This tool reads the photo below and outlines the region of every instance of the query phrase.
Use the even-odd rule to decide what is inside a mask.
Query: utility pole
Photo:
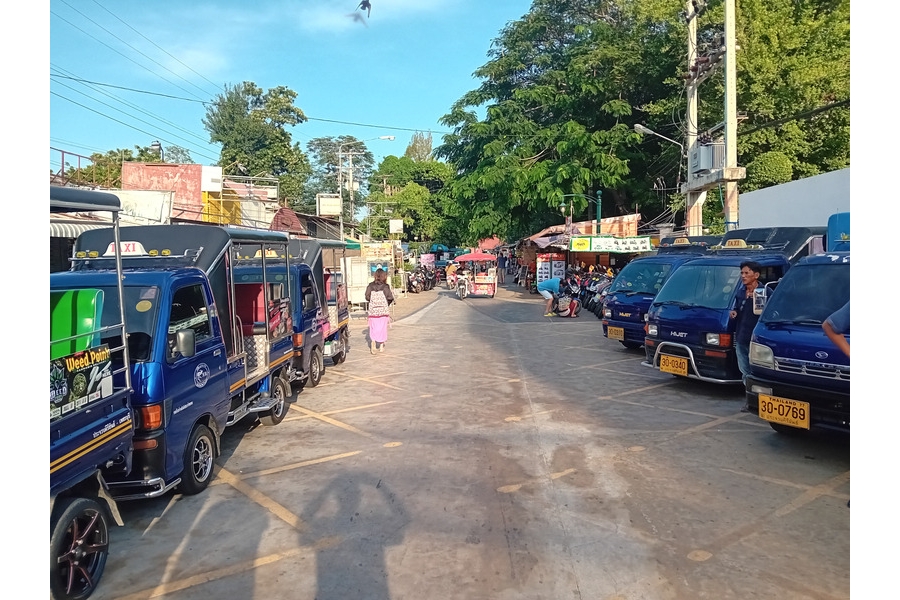
[[[686,227],[689,236],[698,236],[703,234],[702,207],[706,198],[706,191],[694,190],[693,181],[693,173],[691,167],[691,157],[696,147],[698,128],[698,89],[701,82],[696,78],[688,79],[686,92],[687,98],[687,129],[685,137],[685,145],[687,152],[686,199]],[[697,4],[695,0],[686,0],[687,25],[688,31],[687,56],[689,67],[697,63],[697,20],[699,16],[696,8]]]
[[[725,22],[724,41],[719,41],[714,49],[702,57],[697,57],[697,19],[706,6],[705,0],[686,0],[686,11],[685,16],[688,28],[688,62],[689,72],[685,76],[687,88],[687,124],[686,143],[688,158],[688,170],[685,184],[680,188],[686,199],[686,227],[689,235],[703,235],[702,208],[708,190],[724,185],[726,189],[725,210],[725,231],[737,229],[738,208],[737,182],[746,177],[746,169],[737,166],[736,136],[737,132],[736,83],[735,4],[735,0],[725,0]],[[695,156],[704,157],[697,146],[698,122],[697,110],[699,85],[707,79],[725,58],[725,152],[724,163],[721,168],[713,164],[708,173],[696,173],[692,166]]]
[[[725,169],[737,168],[737,121],[736,84],[735,4],[735,0],[726,0],[724,13],[725,25],[725,122]],[[738,225],[738,194],[737,181],[731,180],[725,182],[725,193],[724,206],[726,231],[737,229]]]

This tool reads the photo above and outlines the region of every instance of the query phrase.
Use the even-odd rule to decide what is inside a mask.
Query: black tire
[[[793,427],[777,423],[769,422],[772,429],[776,432],[782,435],[795,437],[805,435],[807,434],[807,430]]]
[[[310,387],[316,387],[321,380],[324,373],[324,361],[321,347],[315,346],[312,351],[309,367],[309,373],[307,383]]]
[[[415,288],[415,293],[421,293],[423,290],[423,284],[421,283],[416,283]]]
[[[620,342],[625,348],[632,349],[637,349],[641,348],[643,344],[642,344],[638,342],[624,341],[620,341]]]
[[[260,423],[267,426],[273,426],[279,424],[284,418],[288,410],[287,400],[291,394],[289,385],[280,377],[273,377],[270,393],[272,397],[278,398],[279,402],[268,411],[259,416]]]
[[[348,339],[349,337],[346,329],[342,329],[339,338],[341,343],[342,349],[340,353],[335,355],[331,357],[333,365],[339,365],[346,360],[348,348]]]
[[[212,479],[213,469],[213,463],[215,456],[215,444],[212,433],[205,425],[198,424],[192,433],[188,444],[185,449],[183,464],[182,480],[179,486],[179,491],[185,495],[194,495],[204,491]]]
[[[91,595],[98,585],[107,560],[109,548],[109,536],[107,516],[103,507],[92,498],[60,498],[51,516],[50,561],[50,580],[51,598],[58,600],[81,600]]]

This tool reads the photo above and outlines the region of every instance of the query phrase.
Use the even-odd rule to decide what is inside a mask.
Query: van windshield
[[[797,266],[790,269],[772,294],[760,318],[761,322],[767,323],[790,322],[820,323],[850,300],[850,271],[849,264],[811,264]]]
[[[611,292],[617,292],[657,294],[673,269],[671,263],[661,262],[640,261],[627,264],[614,280],[611,286]]]
[[[159,289],[155,286],[126,286],[124,290],[125,322],[128,333],[129,359],[136,362],[149,361],[151,354],[153,333],[160,297]],[[119,311],[118,292],[115,287],[100,288],[104,293],[103,311],[101,318],[101,325],[105,327],[117,324],[121,319]],[[104,338],[112,347],[121,343]],[[118,336],[119,330],[103,334],[109,336]]]
[[[713,309],[725,309],[730,308],[738,285],[740,281],[740,270],[738,266],[720,265],[696,265],[686,264],[677,269],[671,276],[656,296],[653,304],[668,303],[678,303],[683,306],[700,306]]]

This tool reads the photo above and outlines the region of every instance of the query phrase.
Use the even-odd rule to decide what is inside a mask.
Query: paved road
[[[542,300],[508,284],[496,297],[459,300],[442,289],[401,300],[385,353],[372,356],[364,349],[365,321],[353,321],[353,352],[341,366],[328,368],[320,386],[297,393],[286,420],[274,428],[242,423],[228,430],[215,481],[202,495],[188,497],[174,495],[124,506],[125,527],[112,530],[112,552],[96,598],[392,599],[645,599],[850,598],[849,437],[833,436],[783,437],[741,409],[741,391],[683,380],[640,366],[642,354],[601,337],[599,320],[587,313],[576,319],[544,318]]]

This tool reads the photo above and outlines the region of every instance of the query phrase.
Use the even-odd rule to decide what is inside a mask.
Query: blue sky
[[[202,121],[206,103],[228,84],[251,81],[264,89],[283,85],[299,93],[295,103],[311,120],[290,130],[294,140],[305,146],[314,137],[349,135],[365,140],[387,135],[396,135],[395,141],[372,140],[366,144],[379,160],[389,154],[402,155],[414,131],[432,131],[435,146],[441,142],[440,132],[448,131],[437,122],[457,99],[480,84],[471,74],[488,61],[488,48],[504,26],[528,12],[532,0],[371,0],[371,17],[356,9],[360,0],[265,0],[255,3],[232,0],[190,2],[163,0],[146,3],[119,3],[108,0],[53,0],[49,1],[50,147],[84,155],[119,148],[131,149],[159,140],[164,146],[179,145],[190,150],[195,163],[215,164],[219,149],[209,143]],[[50,150],[51,170],[59,169],[61,152]],[[130,90],[141,90],[175,97],[149,95]]]

